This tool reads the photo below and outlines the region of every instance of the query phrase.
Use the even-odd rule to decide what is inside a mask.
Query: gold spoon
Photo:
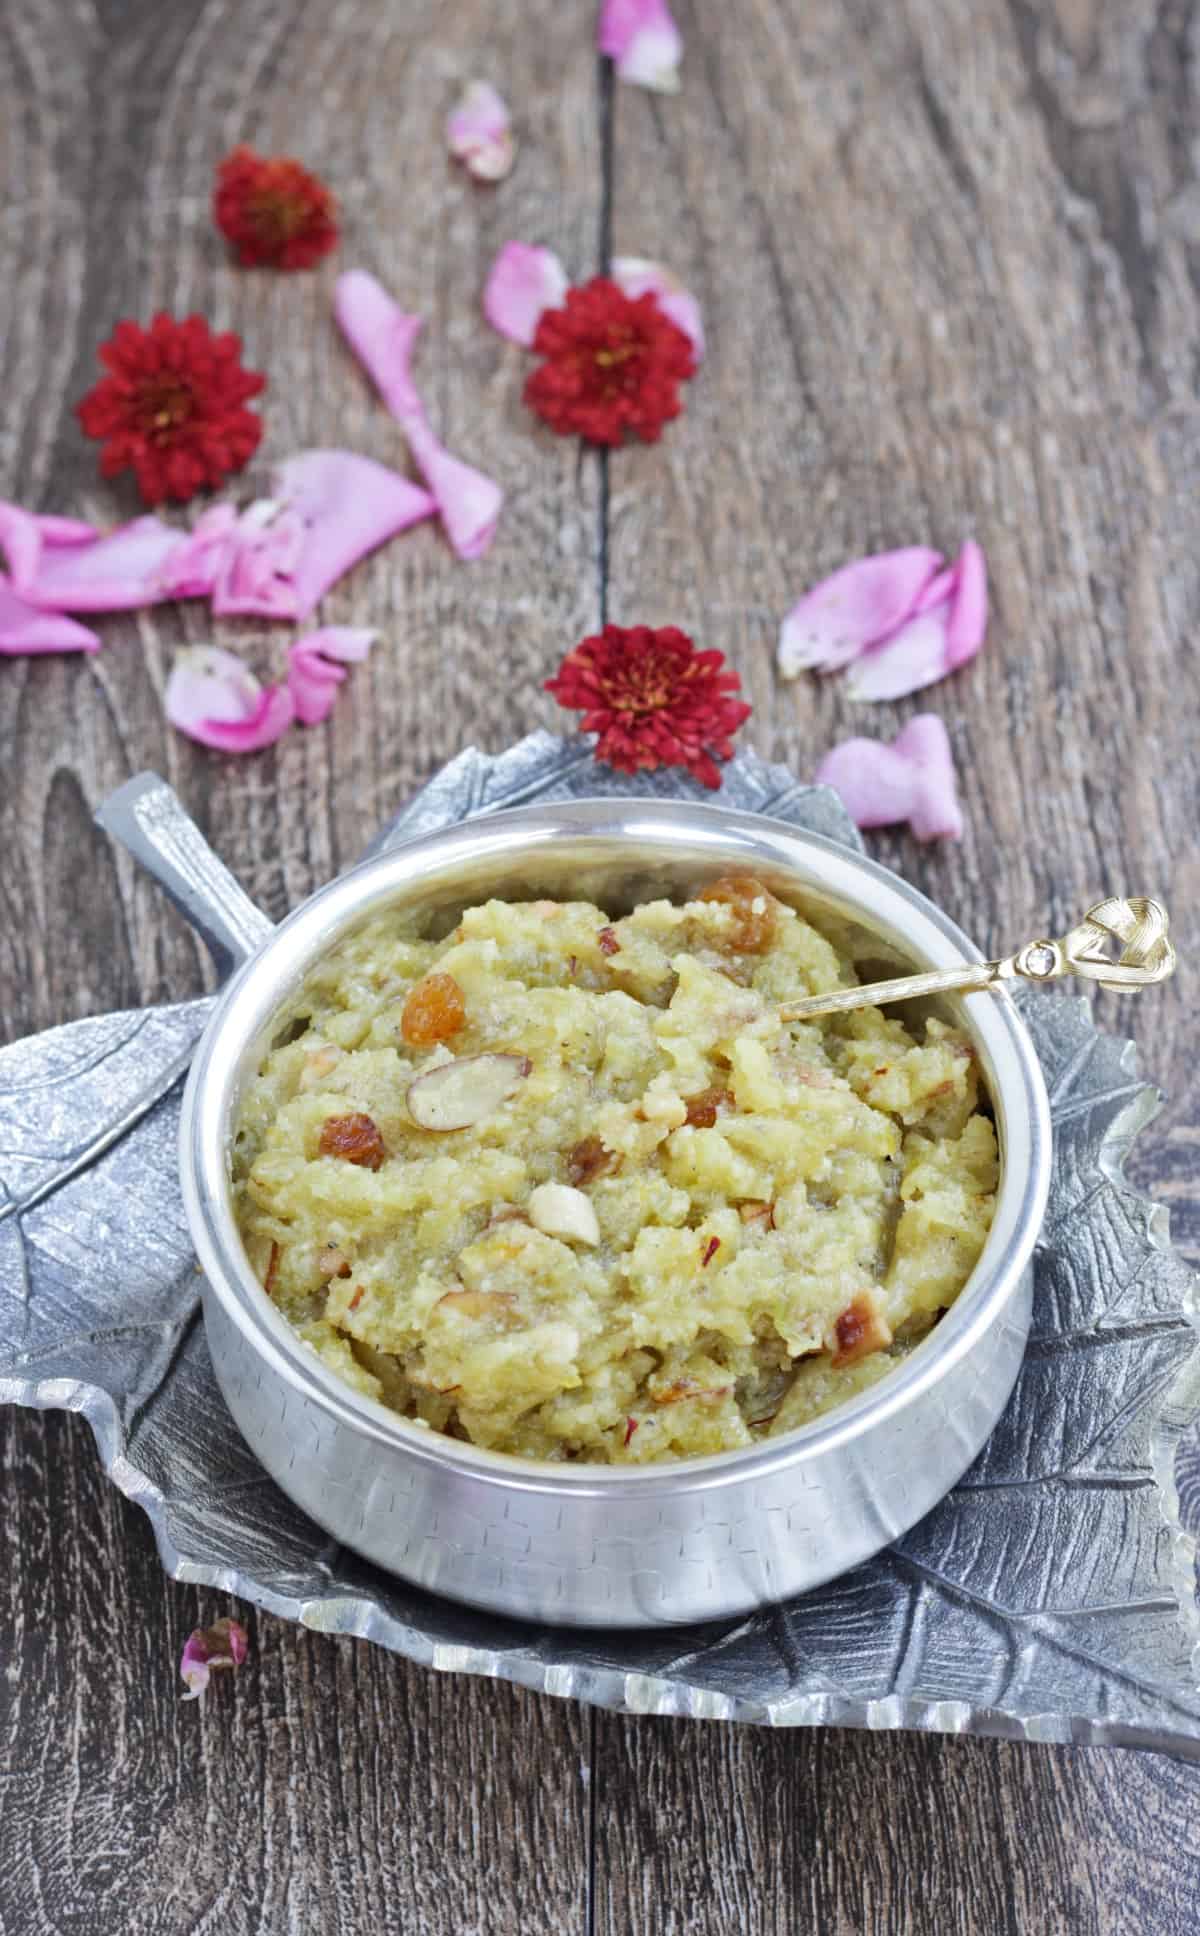
[[[1083,977],[1116,992],[1132,992],[1167,979],[1176,970],[1176,952],[1168,937],[1169,919],[1166,909],[1154,899],[1110,897],[1090,908],[1078,925],[1059,940],[1036,939],[1005,959],[928,972],[812,996],[783,1004],[779,1011],[782,1021],[791,1022],[939,993],[984,991],[1018,977],[1043,984],[1068,974]],[[1120,947],[1115,960],[1108,950],[1114,940]]]

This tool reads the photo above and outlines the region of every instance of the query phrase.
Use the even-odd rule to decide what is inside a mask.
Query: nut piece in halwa
[[[875,1009],[785,1026],[780,1001],[854,983],[854,964],[815,927],[750,877],[727,876],[684,905],[652,901],[619,918],[588,902],[489,902],[467,909],[445,940],[424,940],[411,917],[385,913],[359,928],[314,968],[245,1095],[236,1143],[234,1198],[243,1241],[272,1299],[309,1347],[356,1390],[429,1427],[492,1449],[548,1461],[655,1462],[744,1447],[798,1427],[885,1377],[954,1302],[979,1258],[993,1215],[999,1156],[969,1040],[936,1019],[915,1030]]]

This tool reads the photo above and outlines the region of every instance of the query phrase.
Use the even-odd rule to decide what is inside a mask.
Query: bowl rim
[[[515,839],[532,855],[563,838],[595,843],[599,853],[631,839],[707,848],[716,866],[769,866],[794,875],[797,895],[823,893],[874,932],[897,938],[916,961],[943,968],[983,958],[974,944],[943,911],[902,877],[848,846],[768,816],[705,803],[598,797],[491,812],[385,850],[319,889],[289,914],[225,985],[195,1051],[181,1107],[180,1172],[186,1214],[207,1284],[248,1347],[309,1402],[350,1431],[435,1466],[487,1484],[570,1498],[643,1497],[743,1483],[833,1451],[911,1407],[943,1379],[1004,1314],[1034,1254],[1049,1187],[1051,1140],[1049,1102],[1036,1050],[1007,989],[959,997],[963,1018],[995,1072],[991,1085],[1003,1153],[995,1219],[982,1255],[959,1296],[930,1334],[885,1379],[803,1426],[752,1446],[646,1465],[555,1464],[482,1448],[407,1419],[344,1383],[274,1309],[249,1265],[230,1209],[228,1175],[229,1105],[245,1057],[287,995],[346,930],[388,902],[436,883],[468,862],[512,866]]]

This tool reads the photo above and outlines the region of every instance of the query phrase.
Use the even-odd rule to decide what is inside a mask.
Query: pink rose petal
[[[16,504],[0,501],[0,547],[6,556],[12,583],[21,595],[35,582],[44,550],[93,542],[99,535],[93,526],[72,520],[28,512]]]
[[[287,686],[273,685],[265,689],[232,653],[212,646],[188,649],[177,658],[165,692],[165,712],[171,724],[202,745],[228,753],[257,751],[280,739],[295,717],[295,704]]]
[[[957,799],[953,761],[945,725],[938,715],[924,714],[913,719],[889,746],[864,738],[850,739],[832,750],[819,764],[814,779],[834,788],[856,824],[864,829],[908,821],[916,838],[923,841],[940,838],[961,839],[964,823]]]
[[[414,343],[422,325],[419,317],[403,312],[375,277],[362,269],[344,272],[335,283],[334,313],[342,333],[379,391],[387,408],[401,423],[407,414],[422,408],[411,377],[411,359]]]
[[[44,540],[48,543],[57,546],[66,546],[89,542],[99,535],[96,527],[87,521],[51,514],[38,514],[38,520]]]
[[[159,583],[164,595],[174,598],[211,595],[238,519],[237,507],[226,503],[216,503],[201,514],[190,534],[184,534],[175,548],[165,558],[159,574]]]
[[[971,660],[981,648],[986,634],[988,603],[986,562],[981,548],[974,540],[966,540],[955,564],[947,633],[948,669],[955,669]]]
[[[853,701],[873,703],[901,698],[939,682],[951,669],[948,658],[947,626],[950,608],[947,601],[909,620],[881,645],[851,667],[845,685],[846,696]]]
[[[602,0],[597,36],[599,51],[613,59],[620,79],[657,91],[674,93],[679,87],[678,71],[683,51],[682,37],[664,0]]]
[[[851,667],[846,684],[847,696],[855,701],[876,702],[904,697],[937,682],[973,659],[982,646],[986,632],[987,610],[986,564],[980,546],[968,540],[950,572],[938,574],[937,582],[946,584],[945,594],[938,604],[927,605],[921,600],[914,616]]]
[[[692,344],[697,363],[704,359],[705,341],[701,313],[697,300],[666,267],[652,260],[618,256],[611,264],[611,277],[631,300],[649,292],[656,297],[659,309],[686,334]]]
[[[456,554],[467,562],[483,557],[493,541],[504,496],[493,480],[449,454],[433,435],[423,412],[405,418],[404,429],[413,457],[437,503],[445,531]]]
[[[345,664],[365,661],[378,636],[377,632],[368,628],[330,627],[313,632],[295,643],[289,650],[288,684],[297,717],[305,726],[318,724],[328,717],[334,705],[337,688],[346,678]]]
[[[14,586],[29,604],[56,611],[102,612],[138,609],[165,597],[159,578],[165,562],[180,543],[182,534],[154,516],[144,516],[101,537],[90,527],[68,520],[38,517],[10,504],[0,505],[0,542],[9,560]]]
[[[941,565],[941,554],[924,547],[912,547],[866,557],[842,568],[815,585],[788,613],[781,629],[778,651],[779,670],[784,678],[794,678],[807,669],[831,672],[849,663],[906,621],[925,587]]]
[[[507,105],[494,87],[485,81],[475,80],[468,84],[461,98],[447,118],[446,135],[451,153],[464,164],[474,179],[490,182],[498,181],[510,173],[515,157],[515,147]]]
[[[248,1654],[248,1635],[238,1621],[223,1617],[207,1629],[196,1629],[189,1637],[182,1651],[179,1673],[189,1689],[183,1699],[197,1699],[206,1691],[212,1670],[233,1669],[243,1664]]]
[[[486,318],[499,333],[527,348],[531,347],[544,309],[561,307],[569,285],[566,272],[559,257],[549,248],[512,241],[502,247],[490,272],[484,289],[483,307]]]
[[[290,619],[307,618],[324,594],[359,560],[392,536],[434,513],[436,500],[406,477],[354,452],[314,449],[292,456],[278,467],[272,481],[273,497],[252,503],[218,543],[212,609],[216,615],[253,615]]]
[[[949,566],[935,573],[916,601],[909,616],[915,616],[942,603],[952,595],[957,581],[955,566]]]
[[[305,526],[289,505],[274,497],[254,501],[239,514],[233,527],[214,543],[214,578],[211,595],[213,612],[218,616],[245,615],[291,619],[302,616],[296,580],[304,549]]]
[[[401,424],[415,460],[437,504],[449,541],[460,557],[471,560],[482,556],[492,542],[504,495],[492,480],[448,454],[432,433],[411,376],[411,357],[421,319],[403,313],[376,279],[364,271],[349,271],[339,278],[335,292],[335,314],[344,335],[376,385],[388,408]]]
[[[95,652],[100,648],[101,640],[95,632],[61,613],[45,611],[31,605],[18,595],[6,577],[0,574],[0,656],[37,655],[80,651]]]

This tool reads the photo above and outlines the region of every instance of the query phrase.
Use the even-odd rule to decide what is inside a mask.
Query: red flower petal
[[[542,312],[532,346],[545,360],[525,384],[525,402],[560,434],[577,434],[600,445],[619,446],[627,434],[657,442],[664,424],[679,414],[682,407],[678,386],[696,372],[696,357],[690,338],[663,311],[654,293],[629,298],[611,279],[600,277],[568,290],[562,306]]]
[[[706,787],[715,788],[721,783],[716,761],[732,757],[731,737],[750,714],[750,705],[732,696],[740,690],[739,679],[717,651],[696,652],[691,639],[677,628],[619,627],[608,625],[601,634],[585,638],[566,658],[547,688],[565,708],[583,713],[582,730],[597,733],[596,756],[619,771],[655,770],[660,766],[682,766]]]
[[[160,312],[147,330],[126,319],[117,325],[112,338],[96,352],[108,373],[76,407],[84,433],[103,442],[100,467],[106,478],[132,468],[146,504],[155,505],[169,498],[184,502],[200,489],[218,486],[225,476],[244,467],[263,436],[261,419],[243,406],[265,388],[265,377],[240,365],[241,340],[228,332],[214,337],[202,316],[181,322]]]
[[[213,207],[215,223],[234,248],[237,261],[244,266],[268,266],[286,270],[309,268],[334,248],[339,238],[334,200],[327,187],[296,160],[285,157],[263,158],[246,146],[239,146],[218,165]]]

